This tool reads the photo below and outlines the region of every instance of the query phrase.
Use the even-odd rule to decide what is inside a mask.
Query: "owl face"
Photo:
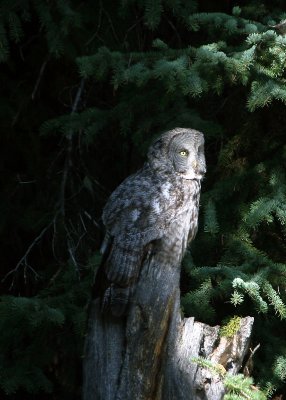
[[[204,152],[204,139],[203,135],[199,132],[195,131],[186,130],[172,137],[169,143],[168,150],[168,157],[171,162],[175,172],[181,175],[186,179],[202,179],[206,171],[206,168]]]
[[[160,173],[171,175],[175,173],[185,179],[202,179],[206,171],[206,168],[204,152],[204,137],[202,133],[192,129],[180,128],[176,128],[165,133],[158,138],[149,149],[148,156],[148,162],[152,169]]]

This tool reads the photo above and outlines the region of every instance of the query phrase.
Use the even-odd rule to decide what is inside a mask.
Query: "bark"
[[[146,261],[141,272],[136,292],[126,318],[117,318],[101,313],[98,299],[93,300],[90,310],[88,329],[85,346],[83,394],[83,400],[184,400],[188,399],[199,400],[218,400],[223,398],[224,388],[220,378],[192,361],[193,357],[202,356],[222,365],[226,370],[234,374],[238,372],[248,349],[253,321],[251,317],[242,318],[239,331],[231,338],[219,337],[219,326],[212,327],[196,321],[192,318],[182,319],[180,314],[179,267],[160,265],[154,258]]]

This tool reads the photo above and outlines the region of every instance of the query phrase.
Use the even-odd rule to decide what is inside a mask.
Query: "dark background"
[[[271,396],[283,395],[286,376],[285,305],[286,270],[285,257],[286,244],[285,167],[286,40],[282,32],[272,27],[286,17],[286,6],[284,1],[220,1],[140,0],[104,1],[0,0],[0,90],[1,150],[0,165],[1,193],[0,199],[1,271],[0,332],[0,399],[79,399],[81,391],[81,365],[87,310],[94,273],[100,261],[99,248],[103,233],[100,218],[102,208],[110,193],[124,178],[142,165],[149,143],[161,132],[178,126],[199,129],[206,135],[207,176],[203,184],[199,233],[184,261],[181,283],[183,312],[209,324],[222,324],[235,315],[256,317],[251,347],[261,344],[254,358],[252,374],[256,383]]]

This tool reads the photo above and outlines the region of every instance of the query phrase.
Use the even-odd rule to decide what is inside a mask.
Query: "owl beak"
[[[202,168],[198,169],[198,167],[195,171],[196,174],[198,174],[196,175],[200,177],[200,179],[203,179],[206,172],[206,168]]]
[[[195,172],[200,175],[204,175],[206,172],[206,168],[198,169],[199,165],[198,161],[193,161],[192,164],[192,166]]]

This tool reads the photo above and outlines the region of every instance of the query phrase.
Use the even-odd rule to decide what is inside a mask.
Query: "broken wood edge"
[[[254,320],[254,318],[249,316],[240,319],[240,326],[236,333],[231,337],[220,336],[220,326],[216,326],[212,327],[206,324],[200,322],[196,322],[193,317],[182,320],[176,349],[179,369],[181,374],[184,378],[182,381],[189,380],[189,386],[193,388],[193,397],[196,399],[205,399],[218,400],[222,399],[225,393],[225,389],[223,383],[223,375],[226,373],[233,375],[237,374],[242,367],[243,361],[248,351]],[[204,358],[220,368],[221,368],[222,374],[217,373],[201,366],[192,360],[199,357]]]

